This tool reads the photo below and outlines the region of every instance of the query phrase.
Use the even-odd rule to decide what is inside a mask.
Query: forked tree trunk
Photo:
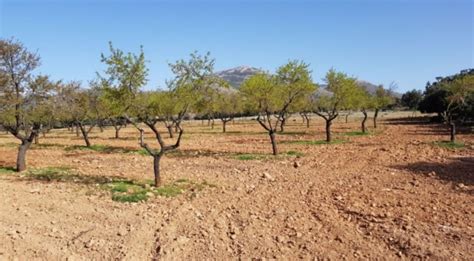
[[[22,142],[20,146],[19,147],[18,156],[17,154],[16,170],[19,172],[26,170],[26,153],[29,148],[30,147],[32,142],[27,140],[22,140]]]
[[[377,119],[379,111],[379,109],[375,109],[374,117],[373,120],[374,128],[377,128]]]
[[[332,137],[331,136],[331,130],[332,120],[328,120],[330,119],[326,120],[326,140],[328,143],[331,142]]]
[[[361,124],[361,131],[364,133],[366,133],[366,126],[365,124],[368,116],[366,111],[362,111],[362,112],[364,116],[364,117]]]
[[[449,124],[450,128],[450,140],[451,142],[455,142],[456,131],[456,127],[454,122],[452,120]]]
[[[277,155],[278,153],[277,145],[276,143],[275,132],[273,131],[269,131],[269,134],[272,146],[272,151],[273,155]]]
[[[159,153],[158,154],[153,156],[154,160],[153,162],[154,170],[154,185],[155,187],[159,187],[161,185],[160,168],[160,162],[162,155],[163,154]]]
[[[119,139],[120,135],[119,136],[120,128],[116,126],[114,126],[115,130],[115,139]]]

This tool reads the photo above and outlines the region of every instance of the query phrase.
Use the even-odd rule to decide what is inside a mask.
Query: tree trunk
[[[89,140],[88,134],[85,128],[82,124],[79,124],[80,129],[82,133],[83,138],[86,144],[86,147],[90,147],[91,145],[90,141]]]
[[[364,133],[366,133],[366,128],[365,124],[368,116],[367,117],[367,112],[365,111],[361,112],[363,113],[364,117],[361,124],[361,131]]]
[[[160,168],[160,162],[162,154],[158,154],[153,156],[154,158],[154,185],[155,187],[159,187],[161,185]]]
[[[275,135],[274,131],[270,131],[269,134],[271,140],[272,148],[273,155],[277,155],[278,153],[277,146],[276,142]]]
[[[227,121],[224,120],[223,123],[223,133],[226,133],[226,125]]]
[[[451,142],[455,142],[456,129],[455,124],[452,120],[449,124],[450,126],[450,140]]]
[[[377,118],[379,110],[380,109],[375,109],[374,117],[373,120],[374,128],[377,128]]]
[[[17,172],[20,172],[26,170],[26,153],[29,148],[31,145],[31,141],[23,140],[20,146],[19,147],[19,151],[18,151],[16,168]]]
[[[37,144],[39,144],[39,135],[36,135],[34,139],[34,143]]]
[[[310,121],[308,116],[304,116],[306,117],[306,127],[309,128],[310,128]]]
[[[79,137],[80,135],[79,131],[79,127],[80,126],[76,125],[76,137]]]
[[[213,118],[211,124],[211,129],[214,129],[214,126],[215,122]]]
[[[173,138],[174,137],[173,134],[173,126],[171,125],[166,126],[167,129],[169,134],[169,138]]]
[[[331,142],[331,130],[332,120],[326,120],[326,140],[328,143]]]
[[[120,135],[119,137],[120,128],[115,127],[115,139],[119,139]]]
[[[345,117],[345,123],[348,123],[348,120],[349,114],[346,114]]]
[[[286,119],[287,118],[283,117],[280,124],[280,132],[284,132],[284,128],[286,123]]]

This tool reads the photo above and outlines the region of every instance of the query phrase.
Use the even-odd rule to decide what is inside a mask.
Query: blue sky
[[[473,0],[405,0],[287,1],[251,0],[233,1],[170,1],[54,0],[45,1],[37,0],[0,0],[0,37],[6,38],[15,37],[32,50],[37,50],[42,58],[42,65],[38,71],[50,75],[56,79],[89,81],[95,77],[95,72],[105,69],[100,62],[100,54],[107,51],[109,41],[122,50],[136,52],[143,44],[150,71],[148,89],[164,86],[164,81],[173,77],[166,63],[185,58],[193,51],[210,52],[216,60],[216,71],[242,65],[248,65],[272,71],[290,59],[301,59],[311,64],[315,81],[320,82],[326,71],[332,67],[373,83],[388,85],[393,81],[397,82],[399,93],[414,88],[423,89],[426,82],[437,76],[452,74],[466,68],[474,67]]]

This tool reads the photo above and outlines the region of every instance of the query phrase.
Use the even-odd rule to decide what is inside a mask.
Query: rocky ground
[[[163,179],[165,184],[181,179],[213,184],[201,190],[187,191],[175,197],[152,197],[147,202],[127,203],[112,201],[110,194],[93,184],[33,180],[23,178],[17,174],[0,174],[0,259],[116,259],[139,260],[153,259],[172,260],[279,259],[283,260],[325,258],[333,260],[348,259],[428,259],[473,260],[474,230],[474,134],[460,134],[458,138],[466,144],[465,148],[457,149],[443,148],[432,143],[449,137],[443,127],[407,119],[396,120],[385,114],[379,128],[370,135],[346,135],[359,127],[358,119],[353,117],[348,124],[338,120],[334,125],[335,138],[346,142],[333,144],[313,144],[309,141],[324,139],[323,122],[313,119],[308,130],[297,116],[292,119],[284,134],[277,137],[282,155],[275,158],[268,156],[271,148],[268,137],[257,124],[239,120],[227,127],[228,133],[222,134],[218,121],[214,130],[199,122],[185,123],[186,132],[180,152],[164,158],[162,164]],[[113,151],[102,152],[68,149],[69,145],[82,145],[82,140],[66,130],[54,130],[44,138],[28,152],[29,168],[70,167],[81,175],[100,176],[118,176],[139,180],[152,179],[152,158],[143,155]],[[138,150],[136,131],[130,127],[122,131],[122,139],[113,140],[113,129],[92,132],[92,143]],[[0,166],[9,167],[14,165],[16,154],[15,140],[10,135],[0,134]],[[146,141],[155,144],[151,134]]]

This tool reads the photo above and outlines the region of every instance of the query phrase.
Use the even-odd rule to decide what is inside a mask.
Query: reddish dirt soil
[[[286,134],[277,136],[280,152],[294,151],[301,152],[302,156],[281,156],[242,161],[234,153],[270,153],[271,148],[268,137],[256,123],[238,121],[227,126],[228,133],[222,135],[218,121],[214,130],[199,122],[187,123],[180,154],[165,156],[161,162],[164,184],[182,178],[198,182],[205,181],[217,185],[192,194],[188,192],[172,198],[156,197],[141,203],[122,203],[112,201],[109,193],[90,185],[26,180],[11,174],[0,175],[0,259],[117,259],[139,260],[154,259],[170,260],[279,259],[415,259],[474,260],[474,146],[474,134],[459,134],[458,139],[466,143],[466,148],[454,150],[435,146],[431,142],[448,139],[447,133],[442,126],[390,120],[386,114],[374,136],[348,136],[343,133],[359,130],[359,121],[353,117],[347,124],[340,120],[333,125],[335,138],[349,141],[341,144],[320,145],[285,142],[299,140],[322,140],[324,136],[323,122],[314,119],[308,130],[298,117],[291,119]],[[33,147],[28,153],[28,168],[69,166],[83,175],[120,176],[140,180],[152,178],[152,158],[147,156],[114,152],[104,153],[82,150],[68,151],[61,147]],[[122,140],[113,140],[113,129],[92,133],[92,143],[138,149],[136,131],[130,127],[122,131]],[[15,140],[2,132],[0,136],[0,166],[14,166],[16,154]],[[82,140],[66,130],[54,130],[39,142],[44,144],[82,145]],[[151,144],[156,144],[150,135],[147,140]]]

